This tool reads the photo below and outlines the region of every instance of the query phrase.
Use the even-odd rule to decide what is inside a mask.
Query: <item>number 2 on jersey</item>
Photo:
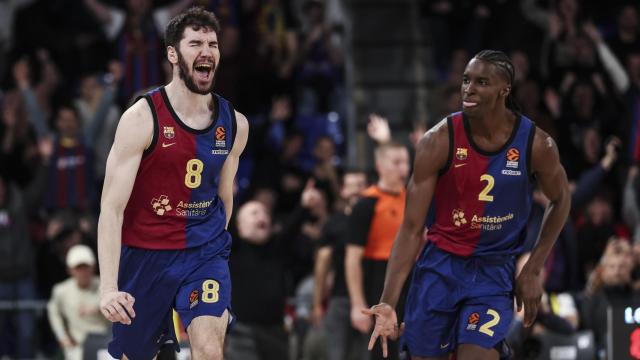
[[[485,174],[481,175],[480,180],[482,182],[486,181],[487,183],[483,190],[479,193],[478,198],[479,201],[493,202],[493,195],[489,195],[490,190],[491,191],[495,184],[495,180],[494,180],[493,176],[492,176],[488,174]]]
[[[201,183],[201,176],[204,166],[202,161],[198,159],[192,159],[187,162],[186,167],[185,184],[188,188],[193,189],[199,187]]]

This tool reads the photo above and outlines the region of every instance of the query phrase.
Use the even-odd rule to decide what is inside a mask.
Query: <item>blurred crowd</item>
[[[82,343],[110,328],[99,315],[95,271],[96,223],[106,160],[120,115],[141,93],[169,82],[171,73],[162,42],[164,28],[173,15],[195,4],[215,12],[221,23],[221,60],[216,76],[216,90],[250,119],[250,138],[236,178],[236,205],[231,227],[234,237],[230,266],[233,285],[232,304],[238,323],[227,338],[227,359],[365,359],[367,335],[373,323],[359,311],[377,302],[393,237],[403,213],[404,189],[417,136],[394,140],[386,118],[372,113],[366,131],[377,146],[374,166],[361,169],[345,164],[345,149],[347,116],[345,98],[345,11],[340,0],[0,0],[0,357],[31,358],[38,356],[77,359]],[[509,338],[517,358],[534,358],[531,341],[543,333],[571,334],[583,330],[593,331],[600,358],[604,358],[607,304],[637,295],[640,286],[640,145],[640,10],[636,1],[616,0],[604,2],[569,0],[470,1],[418,0],[430,48],[429,119],[419,119],[419,134],[450,113],[461,109],[460,80],[468,59],[484,47],[507,51],[516,66],[515,95],[522,112],[555,138],[572,186],[572,212],[547,263],[542,311],[534,328],[523,328],[517,318]],[[527,244],[532,248],[548,201],[540,191],[534,191],[535,208],[529,222]]]

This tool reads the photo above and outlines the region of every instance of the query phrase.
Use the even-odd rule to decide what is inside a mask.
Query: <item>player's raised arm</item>
[[[384,289],[379,303],[365,312],[371,315],[375,315],[376,324],[368,347],[372,348],[378,336],[381,337],[384,357],[387,353],[386,337],[397,338],[400,332],[398,327],[395,310],[403,285],[414,263],[421,245],[427,212],[435,190],[439,172],[446,164],[449,152],[449,134],[446,119],[441,122],[425,134],[417,146],[413,172],[407,188],[406,205],[403,221],[396,237],[387,267]]]
[[[247,142],[249,130],[249,125],[245,115],[235,111],[237,123],[237,127],[233,147],[226,160],[221,171],[220,180],[218,187],[218,193],[224,204],[226,213],[226,223],[225,227],[228,226],[232,214],[233,206],[233,183],[238,168],[239,158],[243,151]]]
[[[98,225],[98,251],[101,282],[100,286],[101,300],[101,311],[106,318],[113,322],[121,322],[128,325],[131,321],[130,317],[136,316],[133,310],[133,297],[127,293],[119,292],[117,283],[121,246],[121,236],[123,221],[123,214],[131,193],[144,150],[151,142],[153,131],[152,115],[150,109],[145,100],[140,100],[125,112],[122,116],[117,129],[113,145],[107,160],[105,179],[101,202],[101,210]]]
[[[535,319],[539,302],[542,295],[542,284],[539,280],[542,267],[567,219],[571,205],[571,196],[565,171],[560,162],[557,147],[551,136],[537,128],[532,148],[532,169],[540,188],[550,201],[546,209],[537,243],[534,248],[528,261],[516,281],[516,300],[519,312],[524,305],[525,315],[525,326],[531,326]]]

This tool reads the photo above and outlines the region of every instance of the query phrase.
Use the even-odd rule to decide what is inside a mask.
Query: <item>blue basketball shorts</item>
[[[411,355],[422,357],[437,357],[453,351],[461,344],[474,344],[488,349],[496,348],[500,353],[514,314],[514,303],[513,296],[514,284],[515,256],[477,257],[459,257],[439,249],[429,242],[415,266],[404,314],[405,330],[403,337],[405,347]]]
[[[230,242],[230,234],[225,232],[221,235],[229,238],[219,238],[197,247],[175,250],[152,250],[122,246],[118,284],[120,290],[131,294],[135,299],[134,307],[135,315],[130,326],[115,322],[112,329],[113,337],[107,348],[111,356],[118,359],[124,354],[131,360],[151,360],[157,353],[161,345],[172,341],[179,350],[174,329],[172,312],[174,308],[179,315],[183,325],[186,329],[194,318],[205,315],[221,317],[226,309],[230,310],[231,284],[228,262],[229,249],[219,250],[220,241]]]

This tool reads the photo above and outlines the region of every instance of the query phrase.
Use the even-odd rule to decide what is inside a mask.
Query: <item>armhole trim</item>
[[[231,144],[229,150],[230,151],[232,150],[235,143],[237,131],[237,122],[236,113],[234,108],[231,102],[227,101],[228,107],[231,114],[232,120],[232,125],[231,123],[232,131],[232,139]]]
[[[531,126],[531,127],[529,131],[527,143],[527,147],[526,164],[529,177],[529,179],[533,179],[535,174],[533,173],[532,168],[532,159],[533,145],[533,141],[535,137],[536,131],[536,127],[535,123],[532,121],[530,122]]]
[[[156,110],[153,101],[148,94],[144,96],[151,110],[153,119],[153,129],[152,140],[149,146],[144,150],[142,158],[144,158],[150,154],[154,149],[157,143],[159,130],[159,122]]]
[[[450,167],[452,162],[454,145],[454,139],[453,118],[450,116],[446,117],[447,123],[449,143],[447,160],[444,166],[439,171],[439,176],[442,176]]]

